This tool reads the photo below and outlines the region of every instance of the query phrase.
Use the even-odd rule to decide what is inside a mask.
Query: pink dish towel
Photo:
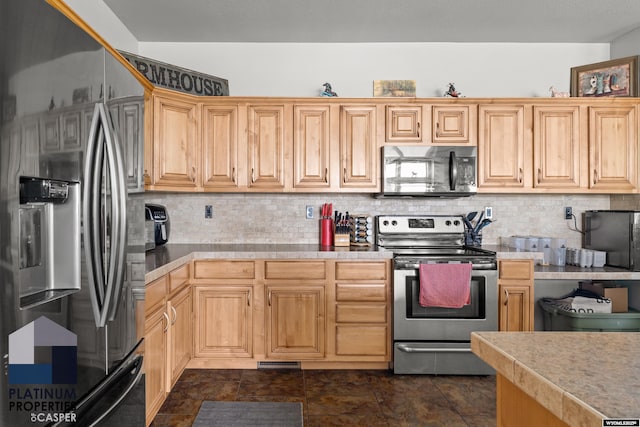
[[[429,307],[460,308],[470,303],[470,287],[472,263],[446,264],[429,264],[425,263],[419,265],[419,275],[420,283],[419,302],[421,306]]]

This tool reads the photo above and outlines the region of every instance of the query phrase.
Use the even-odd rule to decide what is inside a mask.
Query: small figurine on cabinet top
[[[321,93],[321,96],[333,97],[337,97],[338,95],[337,93],[333,91],[330,83],[324,83],[323,85],[324,89]]]
[[[456,97],[460,97],[462,94],[455,89],[454,83],[449,83],[447,92],[444,93],[444,96]]]
[[[570,96],[569,92],[562,92],[558,91],[553,87],[555,86],[551,86],[549,89],[549,90],[551,93],[551,97],[558,98],[566,98],[570,97]]]

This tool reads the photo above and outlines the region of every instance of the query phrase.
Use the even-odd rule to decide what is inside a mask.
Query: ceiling
[[[607,43],[640,26],[640,1],[636,0],[179,0],[103,0],[140,42],[404,42],[520,42]]]

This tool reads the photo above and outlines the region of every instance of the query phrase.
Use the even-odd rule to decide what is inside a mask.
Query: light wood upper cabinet
[[[169,97],[158,95],[154,98],[153,109],[154,115],[153,138],[154,142],[153,151],[153,176],[152,181],[155,186],[177,187],[186,190],[194,190],[201,186],[200,164],[201,160],[199,134],[200,105],[176,94]]]
[[[290,134],[285,127],[285,105],[254,104],[247,107],[248,132],[247,136],[248,168],[248,188],[273,190],[285,188],[285,161],[288,157],[288,143]]]
[[[535,175],[533,185],[538,188],[561,188],[566,189],[577,188],[581,186],[581,165],[587,161],[582,152],[580,120],[580,107],[575,105],[533,106],[533,169]]]
[[[525,162],[527,155],[525,143],[524,105],[479,105],[478,165],[478,186],[486,188],[524,188],[531,185],[530,164]]]
[[[331,109],[329,105],[295,105],[293,123],[293,149],[294,153],[293,174],[293,187],[307,189],[325,189],[331,187],[330,171],[331,137]]]
[[[340,145],[341,159],[343,167],[341,184],[341,188],[375,189],[379,187],[377,180],[378,158],[378,148],[376,132],[376,107],[372,105],[342,105],[340,112]]]
[[[476,134],[477,119],[476,104],[470,105],[434,105],[432,108],[432,143],[446,145],[456,145],[460,144],[469,145],[476,145],[477,141]]]
[[[624,191],[637,190],[638,186],[638,120],[635,105],[615,107],[589,107],[589,153],[590,157],[589,188],[596,190],[620,190]]]
[[[388,105],[386,108],[386,134],[385,141],[393,143],[401,143],[405,142],[416,143],[422,142],[422,106],[418,105],[411,105],[407,106],[399,105]]]
[[[234,189],[238,187],[237,177],[238,173],[238,105],[211,105],[206,102],[203,106],[202,144],[203,162],[203,186],[206,190],[227,189]]]

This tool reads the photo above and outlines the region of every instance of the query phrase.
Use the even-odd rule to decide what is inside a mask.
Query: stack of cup
[[[550,264],[557,266],[564,266],[566,257],[566,239],[556,238],[551,238],[551,251]]]

